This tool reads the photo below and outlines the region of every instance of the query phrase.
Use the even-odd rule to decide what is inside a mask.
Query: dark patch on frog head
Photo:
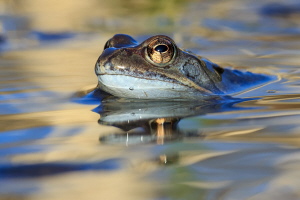
[[[104,47],[104,49],[111,48],[111,47],[118,48],[126,47],[130,47],[138,45],[138,42],[130,36],[125,34],[117,34],[112,37],[112,38],[107,41]]]

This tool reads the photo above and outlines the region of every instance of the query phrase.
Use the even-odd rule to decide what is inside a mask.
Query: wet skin
[[[206,99],[214,96],[231,95],[268,82],[277,78],[272,76],[244,71],[234,70],[223,68],[205,58],[187,52],[178,48],[174,41],[169,37],[162,35],[152,36],[140,44],[129,35],[121,34],[117,34],[106,42],[103,53],[99,57],[95,66],[95,72],[98,77],[98,88],[118,97],[146,99]]]

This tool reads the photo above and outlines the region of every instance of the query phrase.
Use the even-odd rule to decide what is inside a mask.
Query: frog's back
[[[243,71],[234,69],[230,69],[224,68],[224,72],[222,74],[222,81],[218,83],[216,83],[217,88],[219,88],[221,92],[214,92],[217,94],[235,95],[237,93],[246,91],[251,89],[257,87],[261,86],[276,80],[278,79],[278,77],[274,75],[263,74],[255,73],[248,71]]]

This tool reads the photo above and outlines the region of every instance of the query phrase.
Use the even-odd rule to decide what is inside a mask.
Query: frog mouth
[[[131,90],[137,89],[146,91],[149,90],[171,90],[180,92],[195,91],[195,90],[200,92],[204,95],[211,95],[212,92],[195,84],[195,83],[185,77],[180,77],[180,80],[175,79],[175,80],[167,76],[161,77],[157,75],[155,77],[139,76],[134,76],[130,75],[120,74],[100,73],[102,74],[97,74],[100,86],[105,88],[109,88]]]

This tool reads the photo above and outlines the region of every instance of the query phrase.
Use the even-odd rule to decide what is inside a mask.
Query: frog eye
[[[152,41],[151,41],[147,47],[147,58],[152,62],[155,64],[162,65],[167,65],[171,61],[175,54],[175,48],[172,42],[166,38],[156,38]]]

